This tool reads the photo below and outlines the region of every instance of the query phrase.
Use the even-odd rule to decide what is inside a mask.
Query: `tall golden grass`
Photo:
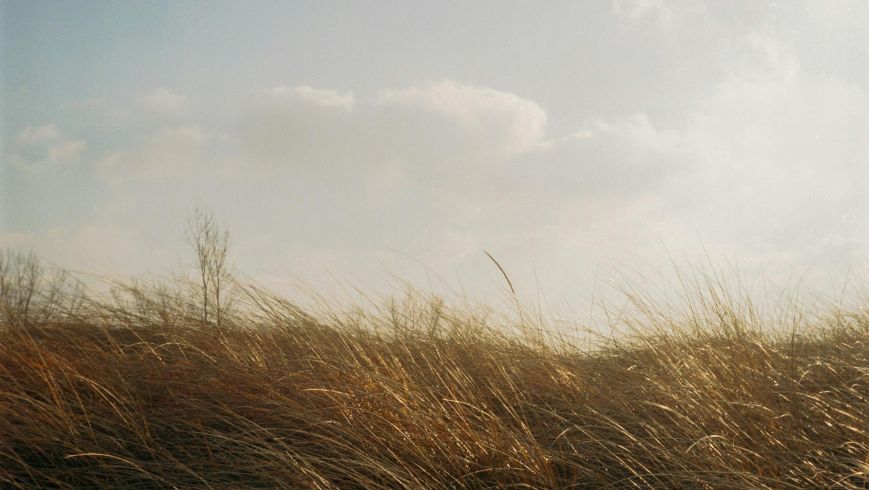
[[[511,334],[504,319],[474,308],[449,308],[436,300],[413,300],[350,314],[314,315],[255,286],[236,286],[234,307],[219,325],[203,323],[200,306],[186,284],[128,285],[99,296],[74,287],[74,281],[41,271],[29,282],[23,257],[7,254],[0,294],[0,486],[7,488],[508,488],[865,488],[869,479],[869,358],[869,312],[818,314],[807,326],[765,325],[744,305],[738,307],[710,289],[681,316],[638,301],[639,317],[613,319],[629,326],[633,333],[597,338],[593,347],[550,332]]]

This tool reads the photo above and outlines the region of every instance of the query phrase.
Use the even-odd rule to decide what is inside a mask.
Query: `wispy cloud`
[[[8,157],[11,163],[20,170],[31,171],[55,165],[78,161],[88,147],[87,143],[84,139],[72,138],[68,137],[59,130],[55,124],[50,123],[42,126],[26,126],[14,137],[14,144]]]

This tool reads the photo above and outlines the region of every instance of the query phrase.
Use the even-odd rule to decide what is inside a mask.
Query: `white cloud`
[[[342,93],[337,91],[325,89],[317,89],[306,85],[302,85],[295,88],[292,93],[304,100],[319,105],[343,109],[348,111],[352,109],[354,104],[354,96],[352,92],[348,92]],[[288,91],[287,87],[279,87],[275,89],[275,95],[283,95]]]
[[[856,189],[869,166],[859,148],[869,112],[863,91],[807,73],[787,45],[755,34],[742,39],[739,57],[727,60],[732,72],[693,104],[687,118],[664,125],[643,112],[617,117],[589,117],[566,139],[547,136],[546,113],[537,103],[511,93],[448,82],[375,92],[375,96],[358,101],[329,90],[285,88],[265,93],[258,107],[240,125],[242,142],[255,160],[269,162],[287,170],[286,178],[329,187],[321,205],[345,212],[326,212],[321,226],[350,229],[341,233],[320,232],[323,241],[305,245],[314,247],[341,242],[341,254],[373,253],[388,242],[428,262],[444,265],[462,263],[477,249],[497,244],[504,259],[524,263],[525,257],[536,257],[551,266],[555,257],[583,269],[606,257],[623,259],[638,251],[655,261],[663,257],[662,243],[676,250],[696,248],[701,240],[755,264],[774,256],[803,265],[824,262],[819,254],[833,243],[847,262],[865,242],[865,228],[846,226],[869,211]],[[355,233],[359,240],[351,244],[341,241]],[[366,229],[388,238],[381,239],[364,234]],[[559,275],[559,267],[550,269],[550,280]]]
[[[486,272],[491,266],[478,250],[489,249],[507,265],[520,288],[535,281],[525,266],[534,261],[541,272],[541,284],[551,290],[573,291],[606,257],[628,264],[665,261],[661,242],[675,251],[698,249],[702,240],[713,254],[723,252],[752,267],[771,267],[775,261],[822,270],[836,269],[869,251],[869,145],[869,101],[861,46],[866,30],[854,28],[861,16],[845,12],[829,22],[791,10],[793,31],[783,28],[776,9],[743,5],[722,17],[717,8],[665,0],[621,1],[612,4],[620,23],[613,32],[599,31],[606,50],[577,50],[557,71],[540,59],[541,73],[516,80],[528,94],[448,81],[360,92],[291,85],[262,90],[251,100],[221,100],[209,114],[194,113],[184,97],[163,89],[145,98],[152,114],[196,116],[197,125],[170,125],[139,110],[118,124],[127,124],[133,143],[120,144],[106,136],[102,172],[110,183],[122,182],[100,210],[127,199],[106,221],[128,215],[145,201],[182,210],[186,196],[210,196],[247,227],[238,236],[242,242],[266,229],[274,235],[256,251],[266,269],[289,247],[293,269],[316,275],[315,261],[331,262],[340,274],[358,265],[364,279],[381,256],[406,253],[447,274],[480,258]],[[13,140],[18,148],[41,148],[45,160],[76,159],[86,148],[49,125],[25,128]],[[611,48],[618,55],[599,64],[579,64]],[[242,179],[214,178],[231,165]],[[567,56],[567,51],[546,45],[548,57]],[[504,79],[507,72],[487,72],[488,80]],[[279,223],[261,210],[281,210]],[[223,86],[214,99],[240,88]],[[533,97],[554,104],[544,109]]]
[[[198,172],[215,172],[215,162],[209,160],[208,156],[213,154],[209,145],[215,138],[199,125],[175,125],[161,128],[143,138],[135,145],[130,148],[115,150],[105,155],[98,163],[104,177],[116,183],[129,178],[142,179],[159,182],[165,182],[191,176]]]
[[[51,143],[61,138],[60,133],[54,124],[47,124],[47,125],[36,127],[28,126],[19,132],[15,139],[16,143],[20,145],[28,146],[41,143]]]
[[[260,99],[255,110],[241,123],[241,138],[254,161],[298,168],[327,169],[355,167],[368,169],[398,162],[411,168],[460,168],[470,165],[484,165],[548,147],[545,137],[546,113],[537,103],[510,93],[444,81],[423,86],[381,91],[371,98],[357,103],[352,94],[303,86],[294,88],[280,87],[268,91]]]
[[[663,19],[669,19],[673,14],[669,4],[666,0],[613,0],[613,9],[616,15],[631,22],[635,22],[650,15],[656,15]]]
[[[478,146],[481,153],[499,157],[508,156],[547,147],[544,138],[547,117],[544,109],[534,102],[514,94],[483,87],[464,85],[448,80],[421,87],[381,91],[374,102],[378,109],[386,113],[397,111],[406,119],[409,126],[415,126],[415,117],[425,124],[419,131],[433,133],[425,137],[466,140],[468,145]],[[460,134],[449,134],[459,130]]]
[[[642,222],[667,224],[659,238],[672,247],[692,249],[698,238],[750,265],[772,269],[785,262],[793,269],[840,271],[864,258],[869,241],[869,204],[865,190],[869,185],[869,149],[864,138],[869,132],[869,93],[863,88],[805,68],[791,44],[776,35],[754,32],[739,40],[739,55],[726,61],[730,74],[709,88],[686,119],[666,129],[657,128],[646,116],[592,119],[573,138],[560,143],[554,154],[559,178],[570,186],[610,200],[608,213],[623,213],[641,196],[653,197],[640,216]],[[631,241],[622,241],[622,250],[630,250],[630,243],[643,236],[638,230]],[[567,172],[569,160],[577,162],[577,172]]]
[[[86,142],[83,140],[67,140],[55,145],[51,146],[48,151],[49,158],[53,161],[66,161],[78,159],[82,153],[86,150],[87,146]]]
[[[278,87],[258,93],[238,122],[237,129],[241,144],[252,161],[266,166],[304,168],[322,171],[344,165],[349,161],[364,157],[358,148],[366,142],[363,133],[368,130],[355,122],[357,118],[353,94],[302,86],[293,88]]]
[[[637,26],[651,20],[654,25],[665,30],[676,28],[691,28],[690,24],[694,23],[706,13],[707,6],[704,2],[697,0],[613,0],[612,4],[614,15],[625,25],[631,27]],[[694,25],[694,30],[698,26]]]
[[[188,99],[186,95],[177,94],[165,88],[160,88],[143,97],[140,101],[141,106],[147,110],[158,115],[174,117],[186,115],[188,111]]]
[[[92,274],[103,275],[122,275],[132,273],[140,274],[148,270],[149,266],[160,263],[169,264],[174,257],[174,253],[163,244],[146,244],[142,239],[140,231],[132,224],[124,225],[94,222],[74,227],[59,227],[39,232],[0,232],[0,243],[10,249],[32,250],[42,259],[49,263],[69,267]],[[164,272],[162,268],[153,272]]]
[[[54,124],[50,123],[42,126],[26,126],[14,137],[14,145],[9,155],[10,162],[19,169],[29,171],[54,165],[78,161],[86,150],[88,145],[84,139],[75,139],[65,136]]]

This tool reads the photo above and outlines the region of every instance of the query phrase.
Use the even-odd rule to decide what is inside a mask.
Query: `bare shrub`
[[[196,207],[188,220],[185,236],[195,253],[198,267],[202,322],[207,325],[212,317],[217,327],[221,327],[229,304],[227,295],[228,287],[232,280],[231,266],[227,263],[230,243],[230,232],[218,225],[213,214],[200,208]]]

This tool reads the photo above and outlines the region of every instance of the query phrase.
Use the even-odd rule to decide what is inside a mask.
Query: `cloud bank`
[[[628,93],[604,93],[619,110],[588,102],[586,112],[568,112],[547,101],[546,93],[452,79],[364,88],[350,80],[342,87],[274,80],[231,90],[217,108],[203,94],[160,86],[131,95],[125,103],[109,97],[96,98],[120,128],[109,136],[104,127],[45,121],[17,126],[5,151],[6,177],[39,194],[62,168],[75,168],[89,199],[71,197],[78,223],[46,223],[3,231],[7,241],[45,244],[46,255],[65,241],[79,245],[104,233],[103,242],[129,248],[135,238],[157,258],[183,254],[165,235],[179,235],[184,214],[196,202],[214,209],[234,231],[242,267],[257,277],[297,276],[313,282],[332,273],[370,283],[388,270],[415,279],[435,271],[450,283],[476,288],[497,285],[500,279],[480,251],[494,252],[525,292],[539,283],[548,290],[588,293],[602,264],[663,264],[669,251],[710,253],[738,260],[748,272],[786,278],[795,271],[815,282],[865,263],[869,242],[869,99],[866,82],[868,72],[844,55],[869,38],[849,26],[858,7],[803,17],[795,9],[773,12],[743,4],[738,26],[709,6],[645,0],[613,2],[611,16],[621,43],[652,47],[643,52],[662,66],[642,80],[613,79],[613,86],[632,88]],[[630,105],[633,94],[643,91],[672,99]],[[73,263],[76,254],[93,258],[80,247],[56,255]],[[602,96],[577,86],[577,100]],[[98,104],[70,105],[91,115]],[[813,33],[820,48],[793,31]],[[668,92],[674,85],[691,90]],[[673,82],[680,75],[692,82]]]

